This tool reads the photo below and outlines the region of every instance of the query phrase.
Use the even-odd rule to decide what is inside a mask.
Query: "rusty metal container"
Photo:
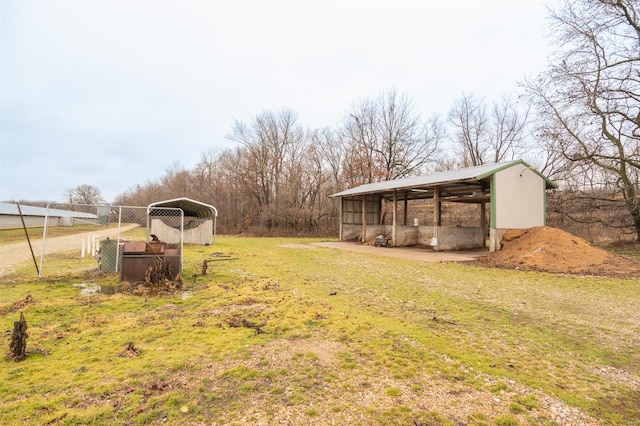
[[[173,280],[181,272],[180,247],[171,247],[167,248],[165,243],[157,242],[131,241],[125,243],[123,248],[121,274],[121,281],[137,282],[144,281],[146,271],[158,257],[164,258],[170,263],[172,272],[169,278]]]
[[[124,243],[123,252],[123,254],[144,254],[146,250],[146,247],[147,243],[143,241],[128,241]]]

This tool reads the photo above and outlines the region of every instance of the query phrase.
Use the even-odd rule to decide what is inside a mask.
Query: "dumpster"
[[[138,282],[145,280],[145,275],[149,267],[153,265],[158,259],[165,259],[171,266],[170,273],[167,279],[174,280],[181,271],[181,256],[179,246],[156,242],[149,243],[142,241],[131,241],[124,243],[122,250],[122,256],[121,281]]]

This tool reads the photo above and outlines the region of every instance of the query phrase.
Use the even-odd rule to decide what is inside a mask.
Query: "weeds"
[[[147,298],[122,293],[81,296],[76,283],[115,285],[117,280],[85,270],[69,270],[42,282],[18,274],[0,285],[0,323],[8,331],[19,311],[29,319],[28,357],[18,364],[6,361],[0,373],[0,424],[30,423],[93,424],[203,423],[236,424],[288,421],[301,424],[352,423],[442,425],[462,423],[496,425],[541,424],[557,422],[559,406],[583,424],[626,424],[639,417],[635,380],[640,374],[637,306],[631,302],[640,298],[639,281],[496,270],[457,264],[424,264],[317,248],[301,249],[280,247],[291,239],[218,238],[216,248],[186,247],[185,265],[183,290]],[[233,262],[210,262],[206,277],[200,276],[201,261],[214,249],[239,259]],[[60,258],[57,268],[64,272],[65,259]]]

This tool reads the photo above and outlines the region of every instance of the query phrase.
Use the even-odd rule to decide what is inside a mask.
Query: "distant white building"
[[[20,209],[24,222],[27,227],[44,227],[45,219],[47,219],[48,226],[73,226],[79,223],[88,223],[95,224],[99,223],[99,217],[95,214],[65,210],[24,205],[20,204]],[[22,222],[17,204],[0,202],[0,229],[9,229],[22,228]]]

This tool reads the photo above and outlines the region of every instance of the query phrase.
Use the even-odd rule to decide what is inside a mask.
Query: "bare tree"
[[[323,163],[323,169],[331,175],[330,184],[333,192],[338,192],[342,186],[344,177],[344,173],[343,168],[345,164],[346,148],[343,143],[345,139],[340,137],[338,133],[328,126],[323,129],[313,132],[311,136],[311,142],[315,149],[317,155]]]
[[[599,200],[614,203],[620,197],[628,214],[629,223],[640,242],[640,198],[638,193],[640,162],[640,25],[638,20],[640,6],[636,0],[581,0],[565,2],[560,10],[551,14],[556,43],[559,47],[548,69],[537,78],[526,83],[529,92],[537,102],[538,109],[544,120],[541,130],[550,138],[554,149],[561,153],[566,162],[565,170],[569,173],[577,171],[572,178],[581,177],[582,191],[597,189]]]
[[[519,99],[509,96],[504,96],[501,101],[492,103],[489,113],[485,100],[476,98],[473,94],[464,94],[461,98],[455,101],[448,115],[449,124],[453,129],[452,140],[454,144],[454,151],[459,159],[459,164],[465,167],[477,166],[491,162],[495,163],[514,159],[523,155],[527,150],[527,145],[531,138],[529,117],[530,107],[523,99]]]
[[[483,99],[476,99],[473,94],[464,94],[461,99],[456,100],[448,115],[449,124],[454,128],[453,136],[454,150],[460,159],[460,163],[463,167],[478,166],[484,164],[488,161],[490,145],[489,121],[486,110],[486,105]]]
[[[531,105],[524,103],[524,99],[520,101],[510,96],[504,96],[500,102],[494,102],[492,108],[491,119],[493,162],[495,163],[510,160],[523,155],[526,150],[526,143],[531,134],[529,122],[529,116]]]
[[[178,162],[175,162],[167,167],[164,174],[160,179],[160,187],[163,189],[157,195],[163,199],[170,199],[174,198],[187,197],[190,195],[191,185],[191,174],[183,165]]]
[[[191,188],[190,192],[194,198],[209,204],[215,205],[220,202],[220,184],[222,183],[223,173],[220,167],[220,157],[223,151],[214,147],[201,154],[200,160],[191,172]]]
[[[428,164],[433,161],[444,134],[440,121],[435,117],[425,123],[416,112],[409,98],[405,95],[400,95],[394,90],[383,93],[374,100],[365,99],[355,106],[343,121],[340,133],[346,153],[343,166],[346,180],[349,184],[358,184],[400,178],[424,171]]]
[[[73,204],[95,204],[99,203],[103,201],[100,190],[96,186],[85,184],[84,185],[80,185],[74,188],[70,188],[66,190],[64,195],[67,202]]]
[[[250,125],[236,120],[229,139],[240,144],[240,150],[242,154],[238,160],[243,162],[243,168],[238,169],[242,174],[239,178],[251,198],[256,205],[256,209],[260,222],[269,228],[277,224],[278,218],[282,209],[286,208],[287,196],[286,185],[291,167],[299,161],[304,148],[305,136],[301,126],[297,122],[297,115],[289,110],[283,110],[276,114],[266,111],[256,117]]]

